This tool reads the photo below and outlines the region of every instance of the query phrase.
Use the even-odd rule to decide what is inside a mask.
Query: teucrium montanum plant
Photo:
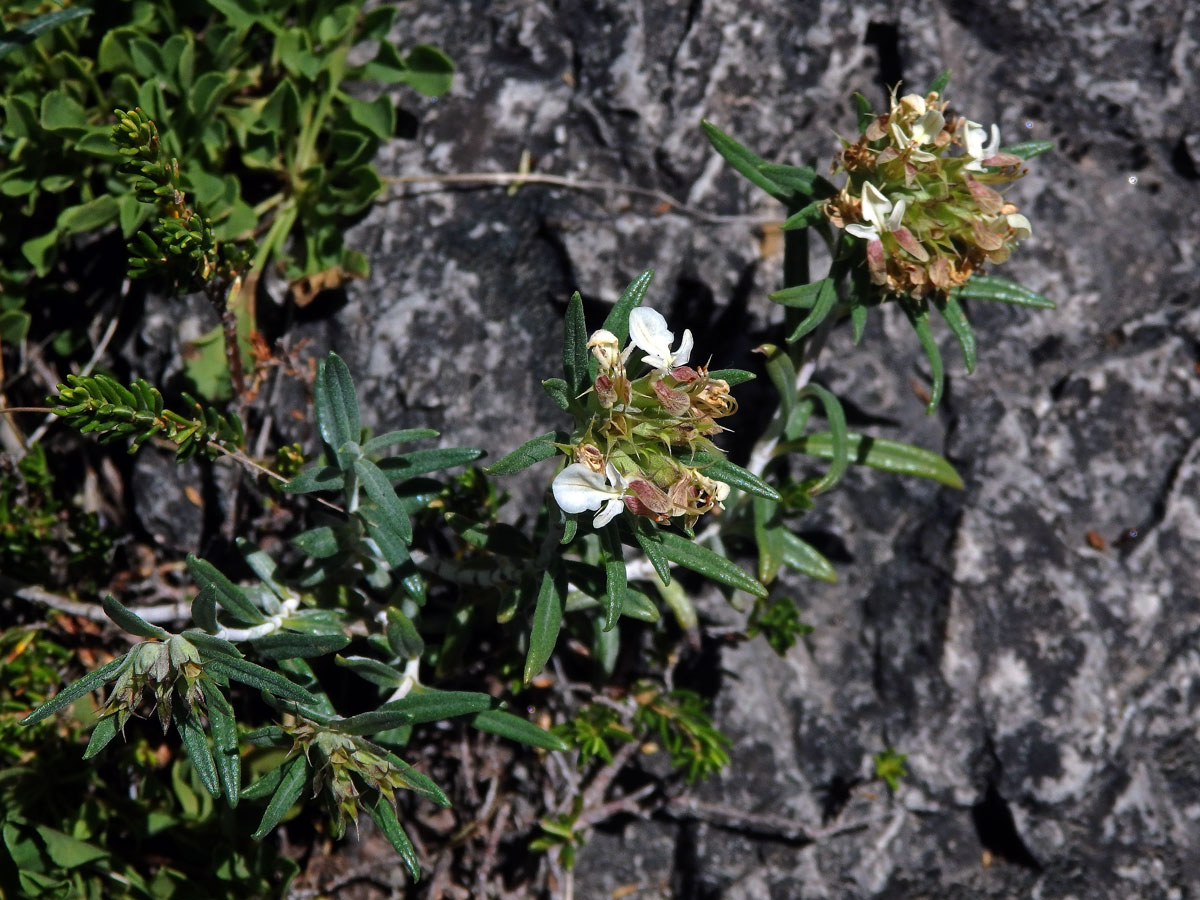
[[[664,636],[660,604],[687,633],[700,627],[697,609],[671,569],[678,565],[703,575],[747,614],[744,629],[783,654],[810,630],[778,575],[784,567],[825,582],[837,579],[830,561],[797,535],[799,519],[854,463],[961,487],[954,468],[934,451],[849,430],[839,398],[817,381],[819,357],[831,329],[847,319],[858,342],[870,310],[892,302],[903,310],[929,360],[931,412],[941,398],[943,369],[929,314],[941,315],[973,368],[976,348],[964,301],[979,298],[1047,308],[1049,301],[1011,282],[981,274],[1032,232],[1028,222],[999,192],[1044,145],[999,146],[998,132],[949,111],[942,77],[923,94],[893,95],[888,111],[876,117],[860,97],[858,137],[844,142],[833,172],[846,178],[840,188],[808,167],[768,163],[707,122],[708,137],[734,168],[787,207],[784,287],[770,296],[782,307],[782,335],[758,348],[779,405],[742,466],[729,460],[715,442],[738,407],[731,390],[755,375],[695,363],[693,335],[643,303],[653,272],[635,277],[599,327],[588,329],[579,293],[568,302],[560,376],[542,382],[548,396],[570,420],[569,428],[537,436],[487,468],[487,475],[509,475],[552,457],[560,462],[537,519],[521,528],[501,522],[485,476],[432,477],[483,455],[470,448],[386,451],[437,434],[420,428],[372,436],[363,428],[350,368],[333,353],[320,362],[312,390],[320,450],[283,488],[284,495],[320,495],[284,563],[242,540],[239,545],[253,581],[240,583],[207,560],[189,556],[187,570],[198,586],[190,628],[172,632],[108,597],[107,616],[142,641],[31,713],[35,722],[112,682],[85,755],[92,757],[150,705],[165,730],[173,723],[201,781],[214,797],[266,801],[255,837],[268,835],[298,802],[319,798],[337,836],[366,809],[417,878],[420,862],[400,820],[399,790],[446,806],[447,793],[404,759],[422,723],[462,718],[472,727],[547,750],[576,749],[578,767],[596,780],[550,802],[535,845],[568,864],[586,829],[597,821],[614,774],[598,767],[631,764],[632,749],[655,733],[689,781],[728,764],[728,741],[714,729],[700,697],[652,671],[580,705],[566,689],[549,699],[560,719],[553,733],[507,711],[496,693],[553,685],[563,659],[583,648],[599,677],[613,677],[622,649],[621,617],[638,619]],[[54,401],[65,422],[115,438],[131,436],[133,452],[158,433],[180,446],[180,456],[238,456],[246,444],[240,422],[198,405],[192,419],[166,411],[155,389],[101,377],[73,378]],[[368,710],[343,715],[311,659],[327,656],[374,687]],[[235,683],[258,693],[272,720],[243,734],[235,717]],[[468,650],[491,677],[491,692],[437,688],[442,677],[463,678]],[[278,764],[242,788],[242,755],[257,746],[276,750]],[[809,234],[827,242],[831,264],[825,277],[810,278]],[[757,559],[753,575],[734,560],[743,554]],[[879,774],[894,787],[902,771],[894,766]]]

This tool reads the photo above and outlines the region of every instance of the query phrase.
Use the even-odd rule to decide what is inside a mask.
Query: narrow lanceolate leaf
[[[118,732],[117,715],[107,715],[98,721],[91,734],[83,759],[87,760],[92,758],[102,751]]]
[[[443,807],[448,807],[452,804],[439,786],[431,779],[394,754],[389,752],[386,758],[391,767],[390,775],[399,777],[406,788]]]
[[[814,200],[787,218],[780,228],[784,231],[805,228],[824,220],[825,216],[822,210],[824,201]]]
[[[133,664],[128,653],[89,673],[59,692],[56,696],[39,707],[19,723],[23,725],[32,725],[58,712],[81,697],[100,687],[105,683],[117,677],[127,665]]]
[[[477,714],[469,723],[476,729],[533,746],[551,750],[567,750],[567,746],[559,737],[527,720],[502,710],[490,710]]]
[[[860,133],[864,132],[874,119],[875,117],[870,101],[862,94],[856,92],[854,96],[857,129]]]
[[[555,566],[544,573],[536,602],[523,678],[525,684],[529,684],[542,670],[553,652],[561,626],[565,593],[565,576],[560,566]]]
[[[336,664],[350,669],[365,680],[383,688],[394,688],[400,685],[404,678],[403,673],[397,669],[382,662],[371,658],[356,656],[347,657],[335,656]]]
[[[588,363],[589,353],[587,348],[588,336],[585,323],[582,299],[579,292],[575,292],[569,301],[566,318],[563,351],[563,368],[564,378],[571,392],[571,396],[576,396],[586,389],[588,377]]]
[[[769,584],[774,580],[783,561],[783,543],[786,529],[778,516],[779,504],[761,497],[756,497],[753,502],[754,535],[758,550],[758,579],[764,584]]]
[[[415,882],[419,881],[421,869],[414,847],[398,820],[394,809],[388,798],[380,793],[375,801],[368,806],[368,811],[377,826],[402,859],[411,879]]]
[[[837,578],[835,571],[827,559],[809,544],[790,532],[782,531],[782,562],[791,568],[815,579],[830,582],[836,582]]]
[[[334,728],[343,733],[353,735],[369,735],[407,725],[412,723],[412,718],[406,713],[394,710],[385,710],[381,709],[356,715],[340,720],[336,720],[332,723]]]
[[[257,625],[266,621],[265,617],[259,609],[253,605],[244,592],[214,566],[205,560],[189,554],[186,560],[186,566],[193,580],[200,586],[201,592],[207,595],[237,620],[244,624]]]
[[[746,592],[758,597],[766,598],[768,593],[766,588],[757,580],[726,558],[678,534],[665,531],[661,533],[664,553],[671,561],[717,582]]]
[[[484,468],[485,473],[491,475],[511,475],[521,471],[536,463],[554,456],[559,452],[554,443],[558,437],[557,432],[549,432],[528,441],[493,464]]]
[[[962,350],[965,366],[968,373],[972,373],[975,367],[976,359],[977,342],[969,322],[955,297],[951,295],[944,300],[935,300],[935,305],[958,341]]]
[[[214,635],[188,628],[182,635],[206,656],[214,655],[240,658],[244,656],[233,643]]]
[[[832,310],[837,300],[837,293],[833,280],[826,278],[817,283],[819,287],[812,309],[806,317],[799,322],[787,338],[788,343],[793,343],[816,329],[828,316]]]
[[[810,309],[816,306],[821,295],[833,287],[833,281],[829,278],[824,278],[814,282],[791,286],[768,294],[768,299],[783,306],[804,309]]]
[[[832,185],[811,167],[765,163],[759,167],[759,171],[776,183],[793,192],[788,202],[792,207],[803,205],[801,201],[810,196],[827,197],[836,192]]]
[[[951,71],[947,69],[940,72],[930,85],[926,93],[936,93],[940,96],[944,91],[949,81],[951,75]]]
[[[631,281],[609,313],[602,327],[616,336],[619,344],[624,345],[628,338],[629,312],[641,305],[655,272],[651,269],[646,269]]]
[[[843,410],[840,403],[832,393],[823,387],[814,383],[809,383],[798,393],[799,397],[813,396],[821,403],[830,429],[832,451],[830,467],[826,474],[811,488],[810,493],[815,494],[833,487],[842,476],[848,463],[848,433]]]
[[[487,455],[482,449],[472,448],[434,448],[436,449],[418,450],[380,460],[378,466],[393,483],[428,473],[467,464]]]
[[[963,488],[962,478],[949,462],[936,453],[913,445],[852,433],[848,433],[848,458],[852,462],[885,471],[929,479],[954,488]],[[807,435],[800,439],[779,446],[779,452],[796,452],[826,458],[833,458],[832,439],[828,432]]]
[[[753,183],[781,202],[787,203],[792,198],[792,191],[763,174],[759,167],[767,165],[767,161],[753,153],[708,121],[702,120],[701,125],[714,149],[737,171]]]
[[[314,383],[314,405],[320,433],[328,446],[335,451],[351,441],[358,441],[362,433],[356,392],[350,372],[344,361],[337,354],[332,353],[319,363],[317,376]]]
[[[755,349],[765,355],[767,362],[767,374],[780,398],[780,420],[787,422],[796,403],[796,387],[797,375],[795,367],[786,351],[773,344],[764,344]]]
[[[201,686],[205,696],[214,747],[215,766],[226,800],[231,807],[236,806],[241,793],[241,763],[236,722],[232,707],[218,685],[203,679]]]
[[[280,822],[300,797],[308,777],[308,768],[305,756],[301,754],[284,764],[284,773],[265,811],[258,828],[251,837],[256,840],[260,840],[272,831]]]
[[[354,470],[366,494],[375,504],[375,512],[371,516],[378,524],[394,534],[407,544],[412,541],[412,524],[404,508],[392,487],[389,478],[373,463],[366,459],[361,458],[354,461]]]
[[[422,439],[439,437],[439,432],[426,428],[416,428],[389,432],[372,438],[362,445],[362,453],[367,454],[375,453],[387,447]]]
[[[314,697],[305,690],[278,673],[242,659],[222,656],[209,658],[205,663],[205,669],[233,680],[272,694],[277,697],[303,704],[311,704],[315,702]]]
[[[350,640],[346,635],[340,633],[330,634],[308,634],[292,632],[277,632],[252,639],[251,644],[260,656],[274,661],[297,658],[311,658],[337,652],[347,646]]]
[[[158,626],[149,623],[117,601],[111,595],[107,595],[102,601],[102,605],[105,612],[112,621],[125,631],[135,636],[143,638],[164,640],[170,637],[170,632]]]
[[[600,532],[601,559],[606,574],[606,589],[603,599],[606,612],[604,630],[609,631],[615,626],[620,616],[627,587],[627,573],[617,523],[609,523]]]
[[[271,770],[242,791],[240,798],[247,800],[258,800],[269,796],[275,792],[282,780],[284,772],[284,766]],[[288,740],[279,746],[289,746],[292,742]]]
[[[868,306],[860,302],[856,302],[851,305],[850,310],[852,333],[852,341],[855,346],[859,344],[864,333],[868,317]]]
[[[659,578],[665,585],[669,585],[671,580],[669,562],[663,550],[661,536],[658,530],[646,519],[642,517],[634,517],[634,534],[639,546],[650,562]]]
[[[437,721],[485,711],[492,707],[494,701],[488,694],[472,692],[459,692],[430,690],[415,692],[406,697],[386,703],[381,709],[403,712],[410,716],[413,724]]]
[[[928,310],[918,306],[912,302],[903,302],[902,306],[915,332],[929,362],[931,378],[930,398],[926,408],[926,414],[932,414],[940,402],[944,388],[944,368],[940,352],[930,326]]]
[[[569,386],[563,379],[551,378],[542,381],[543,390],[551,400],[560,410],[565,411],[569,410],[572,398]]]
[[[718,459],[702,467],[702,472],[706,477],[714,479],[751,494],[770,500],[778,500],[782,498],[776,489],[759,477],[748,470],[725,459]]]
[[[206,736],[195,717],[186,707],[177,706],[173,717],[185,748],[199,778],[212,797],[218,798],[222,795],[212,754]]]
[[[657,623],[661,617],[660,611],[651,598],[643,592],[628,588],[623,601],[622,614],[649,623]],[[618,634],[615,630],[612,634]]]
[[[91,15],[92,11],[90,7],[80,5],[54,11],[26,20],[17,27],[0,32],[0,59],[20,48],[32,43],[38,34],[58,27],[74,19]]]
[[[756,379],[758,377],[753,373],[745,370],[737,369],[721,369],[719,370],[711,370],[707,373],[709,378],[723,380],[731,387]]]
[[[1056,308],[1053,301],[1014,282],[999,277],[975,275],[970,278],[967,283],[951,291],[951,296],[995,301],[1037,308],[1050,309]]]
[[[281,485],[281,490],[290,493],[306,493],[318,491],[337,490],[344,488],[346,475],[334,466],[315,466],[303,470],[285,484]]]
[[[395,607],[389,607],[386,612],[386,636],[390,649],[401,659],[419,658],[425,650],[424,642],[413,621],[399,609]]]
[[[997,151],[1001,154],[1006,154],[1016,156],[1024,160],[1028,160],[1051,150],[1054,146],[1054,141],[1030,141],[1002,147]]]

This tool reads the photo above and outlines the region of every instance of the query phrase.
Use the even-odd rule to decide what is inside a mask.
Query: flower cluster
[[[935,91],[925,96],[910,94],[893,100],[888,112],[874,119],[855,143],[845,142],[833,168],[849,175],[845,186],[824,204],[823,212],[833,224],[865,242],[870,279],[888,294],[921,296],[944,293],[963,283],[985,264],[1005,262],[1016,243],[1030,235],[1030,222],[993,187],[1023,176],[1020,157],[1000,152],[998,126],[992,125],[990,131],[963,117],[947,113],[947,104]]]
[[[673,458],[673,450],[720,454],[708,437],[723,430],[716,420],[737,411],[727,381],[709,376],[706,367],[688,367],[693,341],[690,330],[685,330],[677,349],[672,349],[675,339],[661,313],[639,306],[629,316],[630,344],[622,350],[618,338],[606,329],[596,330],[587,343],[598,364],[598,373],[588,397],[586,416],[576,434],[576,443],[563,448],[574,460],[555,478],[552,487],[555,500],[566,513],[597,511],[592,523],[599,529],[624,510],[663,523],[680,516],[689,531],[701,514],[722,507],[730,487]],[[634,350],[641,350],[645,373],[633,379],[627,368]]]
[[[104,716],[116,716],[117,727],[122,730],[130,717],[137,714],[144,695],[148,691],[153,694],[154,708],[165,733],[171,717],[173,699],[179,699],[195,711],[203,701],[199,682],[203,673],[202,663],[194,645],[180,635],[173,635],[166,641],[146,641],[135,646],[126,657],[103,711]]]

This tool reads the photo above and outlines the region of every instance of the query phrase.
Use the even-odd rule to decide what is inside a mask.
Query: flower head
[[[665,318],[655,310],[645,307],[637,307],[630,312],[629,319],[630,340],[632,344],[643,351],[645,362],[656,370],[665,371],[687,363],[693,346],[693,339],[690,329],[685,329],[678,350],[672,350],[671,345],[674,341],[674,334],[668,328]]]
[[[602,474],[581,463],[573,463],[564,468],[555,478],[552,484],[552,491],[556,502],[563,511],[569,513],[579,513],[590,510],[599,510],[593,519],[593,526],[600,529],[624,509],[623,498],[630,486],[610,461]]]

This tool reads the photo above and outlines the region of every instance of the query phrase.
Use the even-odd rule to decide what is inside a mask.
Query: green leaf
[[[257,800],[267,797],[275,792],[282,780],[285,767],[281,766],[269,771],[255,781],[241,792],[240,799],[251,800]],[[280,733],[283,738],[282,746],[291,746],[291,740],[279,729]]]
[[[191,643],[206,656],[231,657],[238,659],[243,658],[243,654],[239,651],[235,645],[228,641],[215,635],[191,629],[187,629],[181,636]]]
[[[117,715],[106,715],[99,720],[92,732],[83,759],[88,760],[99,754],[116,735],[118,731]]]
[[[343,634],[306,634],[291,632],[277,632],[252,639],[250,643],[258,654],[267,659],[275,661],[296,658],[312,658],[339,651],[349,644],[350,638]]]
[[[952,332],[958,341],[962,350],[965,366],[968,373],[972,373],[975,367],[977,343],[969,322],[954,296],[950,295],[943,300],[934,298],[934,304],[943,317]]]
[[[420,689],[401,699],[390,701],[380,708],[405,713],[411,717],[413,724],[438,721],[470,714],[475,714],[491,709],[493,701],[489,695],[481,693],[441,691],[429,689]]]
[[[335,664],[351,669],[362,678],[380,687],[389,688],[394,688],[400,685],[404,679],[404,675],[396,668],[374,659],[358,656],[347,657],[335,656]]]
[[[187,554],[186,563],[189,574],[200,588],[202,593],[210,597],[233,617],[241,622],[253,625],[262,624],[267,620],[262,612],[251,602],[241,588],[235,585],[212,564],[191,554]]]
[[[554,566],[544,573],[536,602],[523,677],[526,686],[542,671],[553,652],[562,623],[563,607],[566,591],[565,574],[560,566]]]
[[[826,474],[810,488],[809,493],[814,494],[827,490],[835,485],[844,472],[848,461],[848,433],[843,410],[840,403],[832,393],[820,385],[811,382],[797,393],[798,398],[815,396],[822,405],[830,430],[832,445],[831,465]]]
[[[854,97],[857,129],[860,133],[864,132],[874,119],[875,117],[870,101],[861,93],[855,92]]]
[[[368,805],[368,811],[377,826],[402,859],[411,879],[415,882],[419,881],[421,870],[416,853],[410,840],[398,820],[394,809],[387,797],[380,793],[374,803]]]
[[[424,643],[413,621],[399,609],[395,607],[389,607],[386,612],[386,636],[390,649],[401,659],[411,659],[420,657],[424,652],[425,648]]]
[[[406,713],[392,709],[376,710],[333,721],[332,726],[344,734],[365,736],[407,725],[412,723],[412,718]]]
[[[565,322],[563,351],[562,355],[564,379],[573,398],[587,389],[589,353],[587,347],[588,339],[581,296],[577,290],[570,299]]]
[[[89,124],[86,112],[82,105],[69,94],[61,90],[51,90],[43,96],[40,106],[40,124],[45,130],[68,137],[76,137],[88,130]]]
[[[40,706],[19,723],[28,727],[58,712],[81,697],[98,688],[108,681],[116,678],[131,661],[129,655],[126,654],[89,673],[62,690],[53,698]]]
[[[202,784],[213,798],[219,798],[221,794],[221,787],[218,781],[215,765],[206,735],[190,711],[177,705],[173,715],[185,749]]]
[[[377,465],[387,477],[393,483],[427,473],[470,463],[486,455],[484,451],[476,448],[439,448],[414,451],[381,460]]]
[[[333,450],[338,450],[351,441],[358,441],[361,436],[361,427],[357,397],[350,371],[343,360],[336,354],[331,352],[328,357],[320,362],[314,386],[314,405],[320,432],[327,445]]]
[[[764,174],[760,169],[768,163],[753,153],[708,121],[702,120],[701,125],[710,142],[720,155],[726,159],[733,168],[753,183],[781,202],[786,203],[792,198],[792,192]]]
[[[1025,160],[1029,160],[1054,148],[1054,141],[1030,141],[1007,146],[999,148],[999,153],[1013,155]]]
[[[732,487],[769,500],[777,501],[781,499],[779,492],[769,484],[746,469],[725,459],[718,459],[707,463],[697,461],[705,457],[701,453],[693,457],[692,464],[701,466],[705,476],[725,483]]]
[[[486,474],[503,476],[517,473],[536,463],[556,455],[559,451],[555,444],[558,434],[552,431],[531,439],[516,449],[483,470]]]
[[[543,749],[564,751],[568,749],[567,744],[556,735],[523,718],[502,710],[488,710],[474,716],[470,724],[478,730]]]
[[[439,437],[439,433],[435,430],[426,428],[416,428],[389,432],[372,438],[362,445],[362,454],[369,454],[377,452],[391,446],[423,439]]]
[[[824,202],[820,200],[814,200],[787,218],[781,226],[781,230],[793,230],[809,227],[826,219],[823,209]]]
[[[602,327],[616,336],[619,344],[624,345],[628,339],[629,323],[629,315],[631,311],[641,305],[654,275],[654,269],[647,269],[642,272],[626,287],[621,296],[608,314]]]
[[[600,530],[600,555],[606,578],[606,588],[603,600],[605,607],[605,616],[604,631],[611,631],[615,626],[620,616],[625,595],[627,591],[627,572],[617,523],[610,522]]]
[[[822,197],[832,196],[836,191],[832,184],[817,173],[815,169],[808,167],[764,163],[758,167],[761,173],[792,193],[786,202],[793,208],[800,206],[800,201],[814,195]]]
[[[622,614],[638,620],[650,623],[657,623],[661,617],[659,610],[649,596],[640,591],[631,588],[626,590],[622,605]],[[609,634],[618,634],[617,629]]]
[[[828,278],[815,283],[818,287],[813,306],[809,314],[799,323],[787,338],[788,343],[793,343],[813,331],[825,320],[836,304],[837,298],[837,293],[833,280]]]
[[[89,7],[80,5],[54,11],[26,20],[17,27],[0,32],[0,59],[20,48],[32,43],[39,34],[59,27],[72,20],[90,15],[93,10]]]
[[[938,94],[940,99],[951,77],[951,71],[948,69],[941,72],[933,81],[930,85],[926,93],[934,93]]]
[[[36,273],[40,277],[45,277],[49,272],[55,258],[55,252],[60,233],[55,229],[43,234],[25,241],[21,245],[22,254],[34,268]]]
[[[930,326],[928,310],[924,305],[910,299],[901,302],[902,307],[916,334],[930,365],[931,377],[930,398],[925,413],[932,414],[936,409],[944,391],[944,369],[940,351]]]
[[[781,545],[782,563],[812,578],[832,583],[837,581],[836,572],[827,559],[808,543],[786,530],[781,530],[782,541]]]
[[[287,483],[280,486],[281,490],[288,493],[306,493],[319,491],[344,489],[345,483],[345,476],[338,468],[331,466],[312,466],[300,472]]]
[[[407,84],[427,97],[438,97],[448,92],[451,88],[455,67],[452,59],[438,48],[424,43],[413,47],[404,61],[407,71],[397,80]]]
[[[391,138],[395,129],[395,111],[391,101],[384,95],[370,102],[348,97],[346,103],[351,119],[382,141]]]
[[[264,812],[258,828],[251,837],[256,840],[261,840],[278,825],[300,797],[308,777],[308,768],[305,756],[301,754],[285,764],[283,776]]]
[[[850,310],[852,329],[852,341],[854,346],[858,346],[864,333],[868,315],[868,309],[867,305],[856,301],[851,305]]]
[[[671,581],[669,565],[661,545],[661,536],[659,530],[652,525],[649,520],[643,517],[635,517],[633,531],[638,544],[652,565],[657,575],[664,585],[669,585]]]
[[[106,857],[110,855],[108,850],[76,838],[63,832],[44,825],[35,825],[35,829],[44,844],[47,855],[54,864],[65,869],[73,869]]]
[[[236,806],[241,792],[241,763],[237,729],[232,706],[217,684],[203,679],[200,683],[205,697],[209,722],[215,750],[215,768],[225,797],[230,807]]]
[[[785,307],[809,309],[817,305],[823,294],[833,287],[832,279],[824,278],[816,282],[788,287],[768,294],[768,299]]]
[[[541,382],[544,391],[560,410],[565,411],[569,410],[572,398],[569,387],[566,381],[556,378],[550,378]]]
[[[757,375],[749,371],[738,369],[722,369],[718,370],[709,370],[708,377],[712,379],[719,379],[724,381],[731,387],[756,379]]]
[[[992,276],[975,275],[970,278],[967,283],[951,291],[949,296],[956,297],[989,300],[1043,309],[1056,309],[1054,302],[1012,281]]]
[[[934,452],[908,444],[854,433],[847,433],[848,458],[852,462],[888,472],[929,479],[960,490],[964,486],[961,477],[949,462]],[[828,432],[811,434],[779,446],[777,452],[796,452],[826,458],[833,458],[832,438]]]
[[[112,621],[125,631],[138,637],[164,640],[170,637],[170,632],[156,625],[152,625],[114,599],[111,595],[107,595],[102,601],[102,605],[105,612]]]
[[[443,807],[451,807],[451,802],[435,782],[392,753],[388,753],[386,758],[392,768],[390,774],[394,776],[399,775],[405,787],[417,793],[421,796]]]
[[[303,704],[311,704],[315,701],[312,695],[280,674],[257,665],[244,659],[222,656],[213,656],[205,661],[205,669],[228,679],[234,680],[281,698]]]
[[[412,541],[412,524],[405,509],[392,487],[389,477],[375,464],[365,459],[357,459],[354,463],[354,469],[365,492],[375,505],[372,517],[377,523],[397,536],[406,544]]]
[[[786,351],[774,344],[763,344],[757,350],[766,356],[767,366],[767,374],[780,398],[780,408],[779,419],[785,423],[789,422],[796,403],[796,389],[797,375],[795,367]]]
[[[673,562],[717,582],[749,593],[757,597],[766,598],[768,592],[761,583],[724,557],[674,532],[660,531],[664,555]]]
[[[760,582],[767,585],[775,579],[784,556],[783,543],[786,530],[778,515],[779,503],[757,496],[753,501],[754,536],[758,550],[758,568],[757,575]]]
[[[62,235],[82,234],[98,230],[117,221],[120,209],[117,201],[111,194],[104,194],[87,202],[73,206],[63,211],[56,220],[57,231]]]

